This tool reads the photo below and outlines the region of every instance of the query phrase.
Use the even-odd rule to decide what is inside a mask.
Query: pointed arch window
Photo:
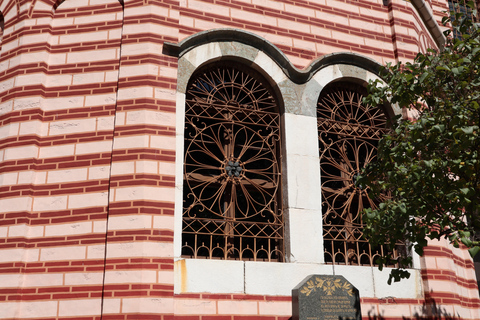
[[[284,235],[284,221],[281,196],[280,133],[280,117],[278,103],[273,90],[264,77],[257,72],[238,63],[228,62],[221,62],[201,68],[193,74],[187,87],[185,118],[182,256],[195,258],[276,261],[284,261],[283,239]]]
[[[372,199],[368,196],[368,192],[355,182],[358,176],[365,166],[376,159],[379,139],[387,132],[387,118],[383,110],[364,104],[362,100],[367,91],[361,86],[346,82],[336,82],[327,86],[320,95],[317,107],[317,118],[320,154],[323,225],[324,255],[326,263],[356,265],[375,265],[376,257],[384,254],[385,247],[372,248],[363,235],[363,227],[362,212],[364,208],[375,207],[381,199]],[[403,246],[399,245],[397,249]]]

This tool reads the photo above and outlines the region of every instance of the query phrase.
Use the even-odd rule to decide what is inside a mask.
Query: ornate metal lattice
[[[362,212],[364,208],[375,207],[380,199],[370,199],[366,189],[356,183],[357,177],[366,164],[376,160],[378,142],[387,129],[387,121],[383,111],[362,103],[365,88],[347,83],[334,83],[323,90],[318,102],[317,115],[320,155],[322,194],[323,232],[325,261],[328,263],[358,265],[374,265],[376,257],[384,254],[385,247],[372,248],[364,237],[363,232]]]
[[[183,240],[182,255],[195,258],[284,261],[283,241],[284,223],[281,205],[280,178],[280,120],[277,103],[270,87],[260,74],[251,70],[240,68],[238,64],[228,63],[216,64],[212,67],[202,68],[193,75],[187,88],[186,99],[183,220]]]

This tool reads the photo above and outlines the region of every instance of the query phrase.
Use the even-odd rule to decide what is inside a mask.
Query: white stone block
[[[61,145],[45,147],[41,147],[39,153],[39,158],[50,158],[67,156],[74,155],[74,151],[75,145],[73,144],[64,144],[66,145]]]
[[[166,242],[127,242],[123,243],[108,243],[107,258],[114,258],[137,257],[153,257],[164,258],[173,257],[173,244]]]
[[[148,148],[149,146],[149,137],[145,135],[136,135],[138,136],[119,137],[115,137],[114,142],[114,149],[117,150],[121,149],[140,148]]]
[[[0,185],[2,186],[13,185],[17,184],[18,174],[17,172],[6,172],[8,173],[4,173],[0,174]]]
[[[48,172],[47,179],[47,183],[57,183],[68,182],[83,181],[87,179],[87,168],[71,168],[73,169],[61,170],[57,170]]]
[[[58,261],[75,260],[86,259],[86,248],[83,246],[64,246],[62,247],[50,247],[42,248],[40,254],[40,261]]]
[[[11,112],[13,109],[13,100],[11,100],[0,104],[0,115],[2,115],[6,113]]]
[[[288,169],[286,173],[287,177],[287,201],[289,209],[290,208],[316,210],[321,210],[321,190],[320,167],[320,162],[318,157],[313,157],[297,155],[287,155]]]
[[[315,210],[295,209],[291,208],[284,214],[288,214],[290,253],[289,262],[310,263],[322,263],[324,260],[322,229],[322,210]],[[308,233],[308,237],[304,236]]]
[[[61,110],[73,108],[78,108],[83,107],[84,100],[84,96],[69,96],[71,97],[52,98],[44,99],[42,105],[44,110],[47,111]]]
[[[42,287],[59,286],[63,285],[63,273],[45,273],[39,274],[32,273],[28,274],[24,274],[23,279],[23,287]]]
[[[157,272],[154,270],[117,270],[113,271],[106,271],[105,278],[105,284],[113,284],[128,283],[126,284],[135,283],[157,283]]]
[[[68,206],[69,209],[78,208],[92,207],[99,206],[106,206],[108,203],[108,192],[104,192],[79,194],[69,195],[69,199]]]
[[[94,298],[90,299],[83,299],[63,300],[59,302],[59,306],[58,313],[59,316],[80,316],[93,315],[97,315],[101,314],[101,302],[102,302],[101,298]]]
[[[94,221],[93,228],[93,232],[96,233],[105,233],[106,231],[106,222],[105,220],[103,221]]]
[[[19,127],[20,127],[19,123],[9,123],[0,127],[0,137],[6,138],[12,136],[17,136],[19,132]]]
[[[152,221],[153,217],[150,215],[120,215],[118,216],[110,216],[108,222],[108,226],[109,230],[118,230],[139,229],[152,229]]]
[[[155,100],[156,99],[167,100],[173,100],[175,99],[176,91],[174,90],[163,88],[155,88],[154,93]],[[176,78],[176,74],[175,76],[171,76],[172,78]]]
[[[95,131],[96,127],[96,118],[90,118],[88,119],[78,119],[65,121],[61,121],[51,122],[50,125],[49,135],[64,135],[68,134],[77,133],[90,132]]]
[[[88,179],[90,180],[105,179],[109,178],[110,174],[110,166],[96,166],[94,167],[89,167],[88,170]]]
[[[127,187],[123,188],[117,188],[115,194],[115,201],[141,200],[169,201],[173,201],[174,197],[174,188],[164,187]]]
[[[292,312],[292,303],[287,301],[259,301],[258,304],[259,309],[259,313],[260,315],[285,316],[291,316]]]
[[[47,173],[46,171],[20,171],[19,174],[18,180],[18,184],[31,184],[29,183],[38,184],[42,184],[46,183],[46,179]]]
[[[96,126],[97,131],[101,131],[112,130],[114,129],[115,119],[115,117],[113,116],[109,116],[105,117],[99,117],[96,119],[97,127]]]
[[[9,160],[13,160],[31,158],[37,158],[38,156],[38,147],[34,145],[30,145],[28,146],[17,147],[7,148],[5,149],[4,158],[5,161]]]
[[[311,78],[318,82],[319,85],[323,87],[327,85],[330,82],[334,80],[342,77],[342,74],[338,66],[339,65],[331,65],[329,66],[324,68],[317,72],[317,73]]]
[[[142,160],[138,160],[140,161],[135,161],[135,172],[138,173],[142,173],[159,174],[159,165],[158,161]]]
[[[27,262],[38,261],[39,257],[39,249],[2,249],[0,256],[0,262],[20,262],[18,261]]]
[[[8,237],[21,237],[32,238],[43,237],[44,235],[44,226],[34,226],[23,224],[16,224],[18,225],[9,226],[8,229]]]
[[[45,3],[40,1],[41,2],[35,2],[35,11],[51,11],[51,5]],[[38,18],[37,21],[38,23]]]
[[[6,91],[14,87],[14,81],[11,77],[10,79],[0,82],[0,92]]]
[[[67,44],[82,43],[86,43],[94,41],[100,41],[108,39],[108,31],[99,31],[95,32],[90,32],[80,33],[61,35],[59,37],[59,44],[63,45]],[[95,15],[87,17],[90,18],[95,17]],[[74,19],[77,20],[79,19]],[[103,83],[103,78],[102,81]]]
[[[173,230],[174,228],[174,223],[175,219],[174,216],[160,215],[155,215],[153,218],[153,227],[156,229],[166,229]]]
[[[164,271],[160,270],[159,272],[158,270],[158,283],[174,285],[174,279],[175,275],[174,271]]]
[[[0,227],[0,238],[6,238],[7,236],[9,227]]]
[[[121,299],[117,299],[105,298],[103,304],[103,313],[106,314],[117,314],[121,313]]]
[[[45,226],[45,237],[56,236],[66,236],[82,234],[92,234],[92,224],[91,220],[86,222],[65,223],[63,224],[54,224]]]
[[[89,95],[85,97],[85,106],[87,107],[105,105],[110,105],[115,104],[116,100],[116,96],[114,92],[110,94],[105,94]]]
[[[23,197],[19,197],[15,198],[10,198],[0,199],[0,207],[3,213],[9,212],[24,211],[30,211],[31,209],[32,200],[31,198]]]
[[[19,288],[22,286],[23,280],[23,274],[0,274],[0,284],[1,282],[3,288]]]
[[[175,293],[190,292],[228,293],[244,293],[244,261],[217,260],[201,259],[183,259],[175,262],[174,268],[175,272]]]
[[[353,266],[337,265],[333,265],[335,275],[339,275],[343,276],[355,287],[359,290],[360,297],[375,297],[374,284],[373,272],[373,268],[369,266]],[[394,292],[391,292],[393,296]]]
[[[174,301],[174,309],[175,315],[200,315],[198,314],[206,315],[211,314],[213,315],[217,313],[217,306],[216,301],[200,299],[184,299],[176,298]]]
[[[170,112],[164,112],[148,110],[140,110],[138,111],[128,111],[126,118],[126,124],[130,125],[135,124],[149,124],[167,126],[175,126],[175,114]]]
[[[159,72],[159,66],[154,64],[146,63],[145,64],[135,65],[126,65],[121,67],[120,69],[121,78],[126,77],[143,76],[148,75],[152,75],[157,76]]]
[[[96,83],[101,83],[105,81],[105,72],[88,72],[90,73],[86,73],[74,74],[73,77],[72,84],[75,85],[83,84]]]
[[[21,123],[20,124],[20,129],[18,133],[20,135],[24,135],[35,134],[39,136],[44,137],[48,135],[48,131],[49,127],[48,123],[45,123],[41,121],[35,120],[31,120],[33,121],[25,121]]]
[[[394,282],[390,285],[386,284],[390,273],[390,268],[384,268],[383,271],[379,271],[378,268],[373,268],[374,282],[375,293],[375,297],[380,298],[385,297],[392,296],[392,292],[396,298],[407,298],[416,299],[421,297],[423,291],[422,286],[422,280],[421,275],[419,270],[409,269],[410,275],[410,279],[403,279],[399,282]]]
[[[245,293],[250,294],[290,296],[292,289],[308,276],[312,274],[322,274],[329,275],[333,274],[333,269],[332,265],[328,265],[300,263],[247,262],[245,262],[245,284],[246,288]]]
[[[174,176],[175,175],[175,171],[176,169],[175,164],[168,162],[159,162],[159,174],[165,174]],[[176,150],[176,153],[178,153],[178,150]],[[183,154],[182,155],[183,157]]]
[[[122,88],[118,90],[118,100],[126,100],[138,98],[153,98],[153,88],[150,86],[140,86],[138,87]]]
[[[82,272],[78,273],[65,273],[65,279],[64,283],[66,286],[73,285],[98,285],[103,283],[103,273],[99,272],[93,273],[95,272]]]
[[[268,55],[261,51],[259,51],[257,56],[254,61],[261,68],[277,83],[279,83],[287,79],[287,77],[277,63],[272,60]]]
[[[205,62],[222,56],[220,47],[218,43],[210,42],[212,43],[205,44],[197,47],[193,50],[191,50],[185,54],[182,58],[186,59],[188,61],[195,67],[199,66]]]
[[[111,152],[112,148],[112,141],[98,141],[90,142],[78,143],[76,146],[75,154],[80,155],[84,154],[103,153]]]
[[[58,302],[54,301],[22,301],[20,302],[1,302],[0,305],[1,314],[4,319],[19,319],[51,317],[56,317],[57,311]]]
[[[88,6],[89,2],[89,0],[68,0],[70,1],[65,1],[61,3],[57,9],[64,9],[81,7]]]
[[[96,62],[104,60],[112,60],[117,58],[117,49],[102,49],[104,50],[96,49],[98,50],[87,51],[75,52],[71,52],[67,53],[67,63],[73,63],[92,62]]]
[[[111,173],[112,176],[120,175],[133,174],[135,173],[135,162],[131,161],[126,161],[124,162],[113,162],[111,166],[112,166]]]
[[[103,245],[91,245],[87,247],[87,254],[86,258],[89,259],[103,259],[105,256],[105,246]]]
[[[34,198],[33,207],[33,211],[46,211],[63,210],[67,208],[67,196],[46,196],[44,197],[36,197]]]
[[[258,311],[258,305],[257,301],[245,300],[220,300],[217,302],[218,308],[218,313],[221,314],[232,315],[230,314],[247,315],[257,315]]]
[[[122,301],[122,312],[127,313],[153,313],[160,314],[158,313],[167,314],[173,314],[173,298],[123,298]]]
[[[284,115],[285,125],[285,146],[287,154],[309,156],[318,158],[319,156],[318,130],[317,119],[314,117],[305,116],[288,113]]]
[[[163,136],[150,136],[150,146],[148,147],[152,148],[164,150],[175,150],[175,137]]]

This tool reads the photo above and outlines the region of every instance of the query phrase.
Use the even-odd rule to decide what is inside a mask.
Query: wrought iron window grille
[[[326,87],[322,92],[317,105],[317,118],[320,155],[322,200],[324,255],[326,263],[338,264],[374,266],[376,258],[384,255],[386,249],[383,245],[373,249],[363,235],[363,227],[362,212],[364,208],[375,207],[383,199],[371,199],[368,195],[368,190],[357,184],[357,176],[368,163],[375,161],[379,140],[387,131],[387,118],[381,109],[366,105],[362,101],[365,89],[359,85],[343,82],[337,82]],[[397,244],[394,254],[405,254],[405,245]]]
[[[261,75],[255,71],[230,62],[224,62],[202,68],[193,75],[188,85],[186,95],[183,214],[182,256],[195,258],[252,260],[259,261],[284,261],[284,221],[281,196],[280,133],[280,117],[277,103],[272,89]]]

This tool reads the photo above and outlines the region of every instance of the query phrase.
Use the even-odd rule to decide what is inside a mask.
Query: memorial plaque
[[[322,275],[311,275],[306,278],[292,290],[292,320],[361,320],[360,299],[358,291],[353,285],[342,276]]]

